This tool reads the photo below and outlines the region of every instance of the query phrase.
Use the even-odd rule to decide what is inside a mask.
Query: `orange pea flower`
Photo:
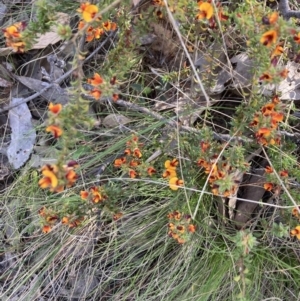
[[[180,225],[179,224],[176,228],[177,231],[182,234],[186,232],[184,231],[186,231],[184,226]]]
[[[94,73],[94,76],[86,81],[88,82],[88,83],[94,86],[97,86],[103,83],[104,82],[102,77],[97,73]]]
[[[291,229],[290,234],[292,237],[296,236],[299,241],[300,239],[300,225],[298,226],[296,226],[292,231]]]
[[[142,155],[141,151],[137,148],[135,150],[134,148],[133,155],[133,156],[137,158],[141,158],[142,156]]]
[[[271,183],[265,183],[264,185],[264,189],[268,191],[271,191],[273,188],[273,184]]]
[[[62,223],[63,224],[67,224],[65,225],[69,224],[69,218],[65,216],[64,216],[61,221]]]
[[[205,2],[200,1],[199,3],[198,1],[198,8],[199,12],[196,17],[196,19],[200,20],[202,19],[206,19],[208,20],[212,18],[214,11],[213,7],[211,3]]]
[[[138,167],[136,166],[140,165],[140,162],[133,160],[131,162],[130,160],[129,166],[133,168]]]
[[[174,231],[176,228],[174,224],[175,223],[170,223],[169,222],[168,227],[171,231]]]
[[[121,158],[115,160],[114,165],[116,167],[120,168],[122,165],[126,163],[126,158],[125,157],[121,157]]]
[[[50,225],[44,225],[42,229],[42,232],[46,234],[50,232],[52,228],[51,227]]]
[[[58,185],[58,179],[56,175],[53,171],[49,170],[43,170],[42,172],[43,178],[39,180],[38,185],[43,189],[50,187],[52,188],[56,188]]]
[[[265,171],[265,172],[269,174],[273,173],[273,168],[270,166],[266,166]]]
[[[196,231],[196,227],[194,225],[190,224],[189,226],[188,224],[188,231],[192,233],[194,233]]]
[[[21,22],[12,25],[4,29],[3,30],[4,36],[7,38],[19,38],[21,37],[21,33],[20,33],[23,29],[22,23]]]
[[[282,177],[288,177],[288,171],[287,170],[283,170],[279,172],[279,175]]]
[[[166,160],[164,166],[165,164],[165,168],[170,170],[171,169],[176,169],[176,168],[179,163],[177,159],[173,159],[172,161],[168,160]]]
[[[101,193],[98,188],[99,187],[92,187],[91,186],[90,191],[92,195],[92,200],[94,203],[98,203],[104,200],[105,198]]]
[[[260,128],[257,133],[258,136],[269,137],[271,134],[271,130],[268,128]]]
[[[262,76],[260,76],[259,80],[265,81],[269,82],[272,81],[272,77],[268,72],[264,72]]]
[[[162,178],[171,178],[176,177],[177,174],[175,169],[168,169],[166,170],[165,170],[162,176],[164,177]]]
[[[284,117],[284,114],[280,112],[272,112],[271,115],[272,120],[276,121],[277,122],[282,122]]]
[[[80,191],[80,195],[81,199],[86,200],[88,199],[89,193],[88,191]]]
[[[151,176],[156,173],[156,170],[152,167],[148,167],[147,170],[148,175]]]
[[[218,11],[218,17],[220,21],[227,21],[229,18],[229,16],[223,14],[222,9],[221,7]]]
[[[176,220],[180,220],[182,216],[182,214],[178,211],[177,210],[173,212],[174,219]]]
[[[53,104],[51,101],[48,107],[49,111],[53,113],[54,114],[58,114],[62,109],[62,104]]]
[[[205,152],[209,149],[210,145],[208,142],[201,141],[200,143],[200,147],[203,153],[204,152]]]
[[[279,96],[278,95],[274,95],[272,98],[272,103],[277,104],[281,103],[280,102]]]
[[[272,12],[270,16],[269,17],[269,24],[273,24],[277,22],[279,16],[278,12]]]
[[[152,3],[155,5],[160,6],[164,6],[164,1],[162,0],[152,0]]]
[[[80,4],[80,7],[77,11],[82,14],[82,17],[85,22],[89,22],[93,21],[93,20],[95,16],[98,12],[98,7],[95,5],[93,5],[88,2]]]
[[[297,209],[296,207],[292,209],[292,215],[296,217],[297,218],[298,218],[300,214],[299,211],[300,208],[298,207]]]
[[[67,181],[67,187],[72,187],[75,183],[78,178],[78,176],[74,170],[72,169],[70,170],[68,170],[65,176],[65,177]]]
[[[269,47],[273,44],[276,43],[278,36],[278,34],[276,30],[270,30],[266,32],[262,35],[262,36],[260,40],[260,44],[261,43],[265,46]]]
[[[283,54],[284,50],[282,46],[283,45],[278,44],[278,46],[277,44],[271,55],[271,59],[272,59],[277,56],[279,56]]]
[[[104,30],[109,31],[113,31],[117,29],[117,24],[113,22],[107,21],[102,24],[102,25],[104,29]]]
[[[284,79],[287,78],[289,71],[289,70],[285,68],[285,70],[284,68],[281,72],[280,70],[279,76]]]
[[[9,47],[13,48],[13,51],[17,53],[21,53],[25,52],[25,43],[21,41],[19,42],[15,42],[7,41],[6,45]]]
[[[128,173],[129,173],[129,177],[132,178],[136,178],[138,174],[137,173],[135,170],[130,169]]]
[[[274,112],[275,104],[273,103],[267,103],[267,104],[263,106],[261,110],[264,116],[268,116],[271,115],[272,112]]]
[[[183,186],[184,183],[183,180],[178,179],[177,177],[174,177],[170,179],[169,182],[169,187],[173,190],[175,191],[178,190],[179,186]]]
[[[273,24],[277,22],[279,16],[278,12],[273,12],[268,16],[263,17],[262,22],[263,20],[263,24],[268,25],[269,25]]]
[[[84,28],[85,24],[85,22],[81,21],[78,23],[78,30],[80,30]]]
[[[56,139],[62,135],[63,131],[59,126],[55,125],[51,125],[46,128],[46,132],[51,132],[54,137],[55,139],[56,137]]]
[[[300,33],[298,33],[298,34],[293,37],[295,38],[293,38],[296,43],[299,44],[300,44]]]
[[[97,89],[99,88],[94,88],[91,92],[90,90],[90,95],[91,95],[97,100],[99,100],[102,94],[101,90]]]
[[[119,99],[119,95],[115,93],[112,94],[112,99],[113,101],[117,101]]]

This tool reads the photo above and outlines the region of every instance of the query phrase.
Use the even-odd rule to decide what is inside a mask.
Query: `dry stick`
[[[39,91],[29,97],[25,98],[13,105],[7,105],[0,109],[0,114],[11,109],[16,107],[24,103],[26,103],[32,100],[33,100],[45,92],[50,88],[62,81],[68,78],[77,68],[77,67],[68,71],[60,77],[46,87]],[[106,43],[111,37],[112,37],[113,33],[112,31],[103,42],[86,58],[84,59],[83,63],[85,63],[91,59]]]
[[[285,19],[288,19],[292,17],[300,19],[300,11],[298,11],[290,10],[290,9],[289,5],[288,0],[280,0],[279,5],[279,10],[282,14]]]
[[[263,152],[271,167],[273,171],[279,182],[280,182],[283,189],[291,201],[297,209],[300,214],[300,210],[297,203],[295,201],[289,191],[284,184],[281,179],[276,170],[275,170],[271,161],[267,154],[266,150],[263,148],[262,147]]]
[[[182,38],[181,34],[174,18],[168,7],[168,4],[166,0],[164,0],[165,5],[168,15],[170,21],[180,41],[182,47],[193,71],[204,97],[205,97],[207,107],[209,107],[211,105],[208,94],[207,94],[200,78],[193,61]]]

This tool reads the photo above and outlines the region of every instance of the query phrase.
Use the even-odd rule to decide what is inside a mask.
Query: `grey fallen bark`
[[[259,202],[262,198],[266,190],[262,187],[266,180],[264,174],[266,173],[264,168],[254,169],[253,173],[248,178],[244,184],[245,186],[243,192],[242,197],[246,199],[250,199]],[[236,209],[236,214],[233,220],[234,224],[235,224],[237,229],[241,229],[245,224],[247,222],[250,220],[252,215],[258,204],[245,201],[238,201]]]
[[[288,19],[292,17],[300,19],[300,11],[291,10],[289,6],[288,0],[280,0],[279,5],[279,10],[284,18],[287,19]]]

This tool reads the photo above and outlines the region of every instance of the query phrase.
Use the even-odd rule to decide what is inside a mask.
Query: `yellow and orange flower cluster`
[[[270,15],[266,16],[263,17],[262,22],[265,25],[271,25],[271,29],[262,34],[261,38],[260,39],[260,43],[264,45],[265,46],[269,47],[277,42],[278,38],[278,29],[277,22],[279,17],[278,12],[272,12]]]
[[[220,161],[214,164],[214,159],[210,162],[200,158],[197,162],[198,165],[203,168],[205,173],[209,175],[209,183],[211,188],[214,195],[221,195],[224,197],[228,197],[235,194],[238,188],[239,183],[235,182],[233,177],[234,173],[234,170],[227,161]],[[226,188],[221,188],[224,186],[223,183],[226,183]]]
[[[264,72],[259,78],[260,81],[268,82],[268,83],[272,82],[277,79],[279,78],[283,79],[287,78],[289,71],[288,69],[284,68],[282,70],[278,71],[272,72],[272,74],[269,72]],[[276,66],[278,61],[277,57],[273,57],[275,58],[271,60],[271,64]]]
[[[85,29],[86,38],[86,42],[90,42],[94,40],[94,39],[98,39],[107,31],[113,31],[117,29],[117,24],[113,22],[109,21],[107,21],[100,24],[101,25],[96,25],[92,26],[92,25],[87,26],[86,31]],[[86,25],[87,24],[83,21],[80,21],[78,25],[78,30],[82,30]]]
[[[108,198],[103,187],[99,186],[92,186],[94,187],[90,187],[88,191],[81,191],[80,194],[81,199],[89,201],[96,204],[103,202]]]
[[[218,153],[218,149],[222,150],[222,145],[219,145],[217,148],[207,141],[200,141],[200,150],[201,156],[197,163],[198,166],[204,169],[204,173],[208,175],[209,177],[208,181],[210,185],[213,195],[220,195],[224,197],[227,197],[235,194],[238,188],[239,181],[235,179],[235,176],[237,168],[232,166],[229,161],[226,157],[219,157]],[[241,168],[247,168],[249,164],[241,162]]]
[[[87,42],[90,42],[95,39],[99,39],[106,31],[113,31],[117,29],[117,24],[108,20],[109,21],[103,22],[101,24],[101,18],[99,15],[96,19],[96,15],[98,14],[99,10],[97,6],[89,3],[90,2],[85,2],[87,3],[82,3],[77,11],[80,13],[83,20],[80,21],[78,25],[78,30],[82,30],[85,29],[86,39]],[[92,26],[90,23],[92,23],[93,22]]]
[[[43,224],[42,231],[44,233],[49,233],[55,224],[59,221],[59,217],[57,213],[51,209],[45,208],[47,207],[42,207],[38,212],[41,218],[42,216],[43,220]]]
[[[12,48],[14,52],[23,53],[25,50],[25,43],[22,39],[22,31],[24,31],[26,24],[23,22],[18,22],[20,23],[16,23],[2,30],[6,39],[6,44],[7,46]]]
[[[79,226],[84,220],[84,218],[83,216],[79,217],[68,215],[62,217],[61,222],[62,224],[68,226],[70,228],[75,228]]]
[[[174,160],[166,160],[164,164],[165,168],[165,170],[163,173],[163,178],[168,178],[169,180],[169,187],[173,190],[175,191],[184,184],[183,180],[179,179],[177,176],[177,174],[176,169],[179,163],[180,162],[176,159],[172,159]]]
[[[124,156],[115,160],[113,165],[117,168],[122,168],[123,171],[127,172],[130,178],[135,178],[144,174],[149,174],[147,175],[151,176],[156,173],[156,171],[153,166],[150,166],[142,161],[142,154],[141,149],[143,145],[142,143],[139,143],[139,139],[137,136],[133,135],[131,139],[126,143],[126,148],[124,152]]]
[[[90,25],[90,26],[87,27],[85,31],[86,37],[86,42],[90,42],[94,40],[94,39],[98,39],[104,34],[104,30],[102,28],[98,27],[94,27]],[[78,25],[78,30],[82,30],[85,26],[86,25],[84,21],[80,21]]]
[[[272,191],[275,192],[280,190],[281,189],[280,186],[275,184],[271,182],[266,182],[264,185],[264,189],[268,191]],[[278,172],[279,176],[283,179],[281,180],[287,179],[289,175],[287,170],[282,170]],[[266,166],[265,170],[266,174],[273,174],[274,171],[272,167],[268,166]]]
[[[296,237],[299,241],[300,239],[300,225],[297,225],[295,228],[290,231],[291,238],[292,237]],[[299,223],[300,219],[300,206],[296,207],[295,206],[292,210],[292,216],[298,220]]]
[[[294,229],[293,228],[290,232],[291,237],[295,237],[295,235],[297,239],[300,240],[300,225],[296,226]]]
[[[108,95],[112,95],[112,100],[117,101],[119,97],[117,93],[116,94],[114,90],[114,86],[116,83],[116,77],[111,78],[110,82],[106,83],[102,77],[97,73],[96,74],[95,72],[93,77],[88,79],[87,82],[94,87],[92,89],[89,93],[92,96],[97,100],[99,100],[103,94]]]
[[[292,216],[299,220],[300,222],[300,216],[299,209],[300,211],[300,206],[293,208],[292,211]]]
[[[63,225],[67,225],[69,228],[73,228],[78,227],[83,220],[85,220],[83,216],[79,217],[68,215],[64,216],[60,219],[58,214],[54,210],[46,208],[47,207],[42,207],[38,212],[40,216],[43,220],[42,225],[43,223],[42,232],[45,233],[49,233],[56,224],[57,224],[60,220]]]
[[[203,2],[205,1],[198,1],[197,5],[198,7],[198,11],[196,15],[196,20],[207,20],[209,24],[209,27],[213,29],[217,27],[217,23],[216,18],[218,18],[220,22],[224,21],[228,21],[229,17],[223,13],[223,10],[221,6],[221,3],[216,3],[217,12],[215,14],[213,5],[212,5],[211,1]]]
[[[268,103],[262,107],[261,111],[255,114],[253,119],[250,125],[255,131],[255,136],[258,142],[263,145],[280,145],[280,136],[278,133],[278,128],[279,122],[283,122],[284,115],[281,111],[280,101],[277,95],[272,98],[272,102]]]
[[[80,13],[83,20],[88,23],[93,21],[99,11],[98,7],[95,5],[91,4],[88,2],[84,3],[82,3],[77,11]]]
[[[189,240],[192,234],[196,231],[196,227],[191,222],[191,216],[189,215],[185,215],[176,210],[176,211],[172,212],[167,215],[168,220],[169,218],[168,229],[168,235],[174,239],[180,244],[183,244]]]
[[[198,4],[198,12],[196,16],[197,21],[198,20],[202,20],[204,19],[209,20],[213,17],[214,11],[213,5],[209,2],[200,1],[196,4]]]
[[[73,186],[77,180],[78,176],[74,170],[78,165],[76,161],[71,161],[66,165],[60,167],[54,164],[50,165],[48,164],[42,167],[41,171],[43,176],[39,181],[39,186],[43,189],[49,188],[50,192],[61,192],[68,188]]]
[[[53,104],[51,101],[48,108],[50,114],[48,122],[51,124],[47,127],[46,128],[46,132],[51,132],[54,138],[59,138],[63,133],[62,127],[60,126],[60,122],[61,122],[58,116],[62,109],[62,105],[60,104]]]

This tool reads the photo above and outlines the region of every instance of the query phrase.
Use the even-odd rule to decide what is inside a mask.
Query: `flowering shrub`
[[[191,222],[191,217],[188,215],[183,214],[176,210],[168,214],[167,217],[169,219],[168,228],[168,235],[178,242],[179,244],[183,244],[190,240],[192,238],[192,234],[196,231],[196,227]]]
[[[26,24],[23,22],[18,22],[2,30],[6,39],[6,44],[7,46],[12,48],[14,52],[19,52],[21,53],[25,51],[25,46],[26,46],[24,41],[22,38],[22,33],[26,27]]]
[[[130,178],[135,178],[139,176],[147,176],[145,175],[151,176],[156,173],[156,169],[149,164],[143,161],[142,156],[142,150],[143,144],[139,142],[139,138],[134,135],[132,137],[126,144],[127,147],[124,152],[124,156],[115,160],[113,165],[117,168],[120,168],[129,175]]]

